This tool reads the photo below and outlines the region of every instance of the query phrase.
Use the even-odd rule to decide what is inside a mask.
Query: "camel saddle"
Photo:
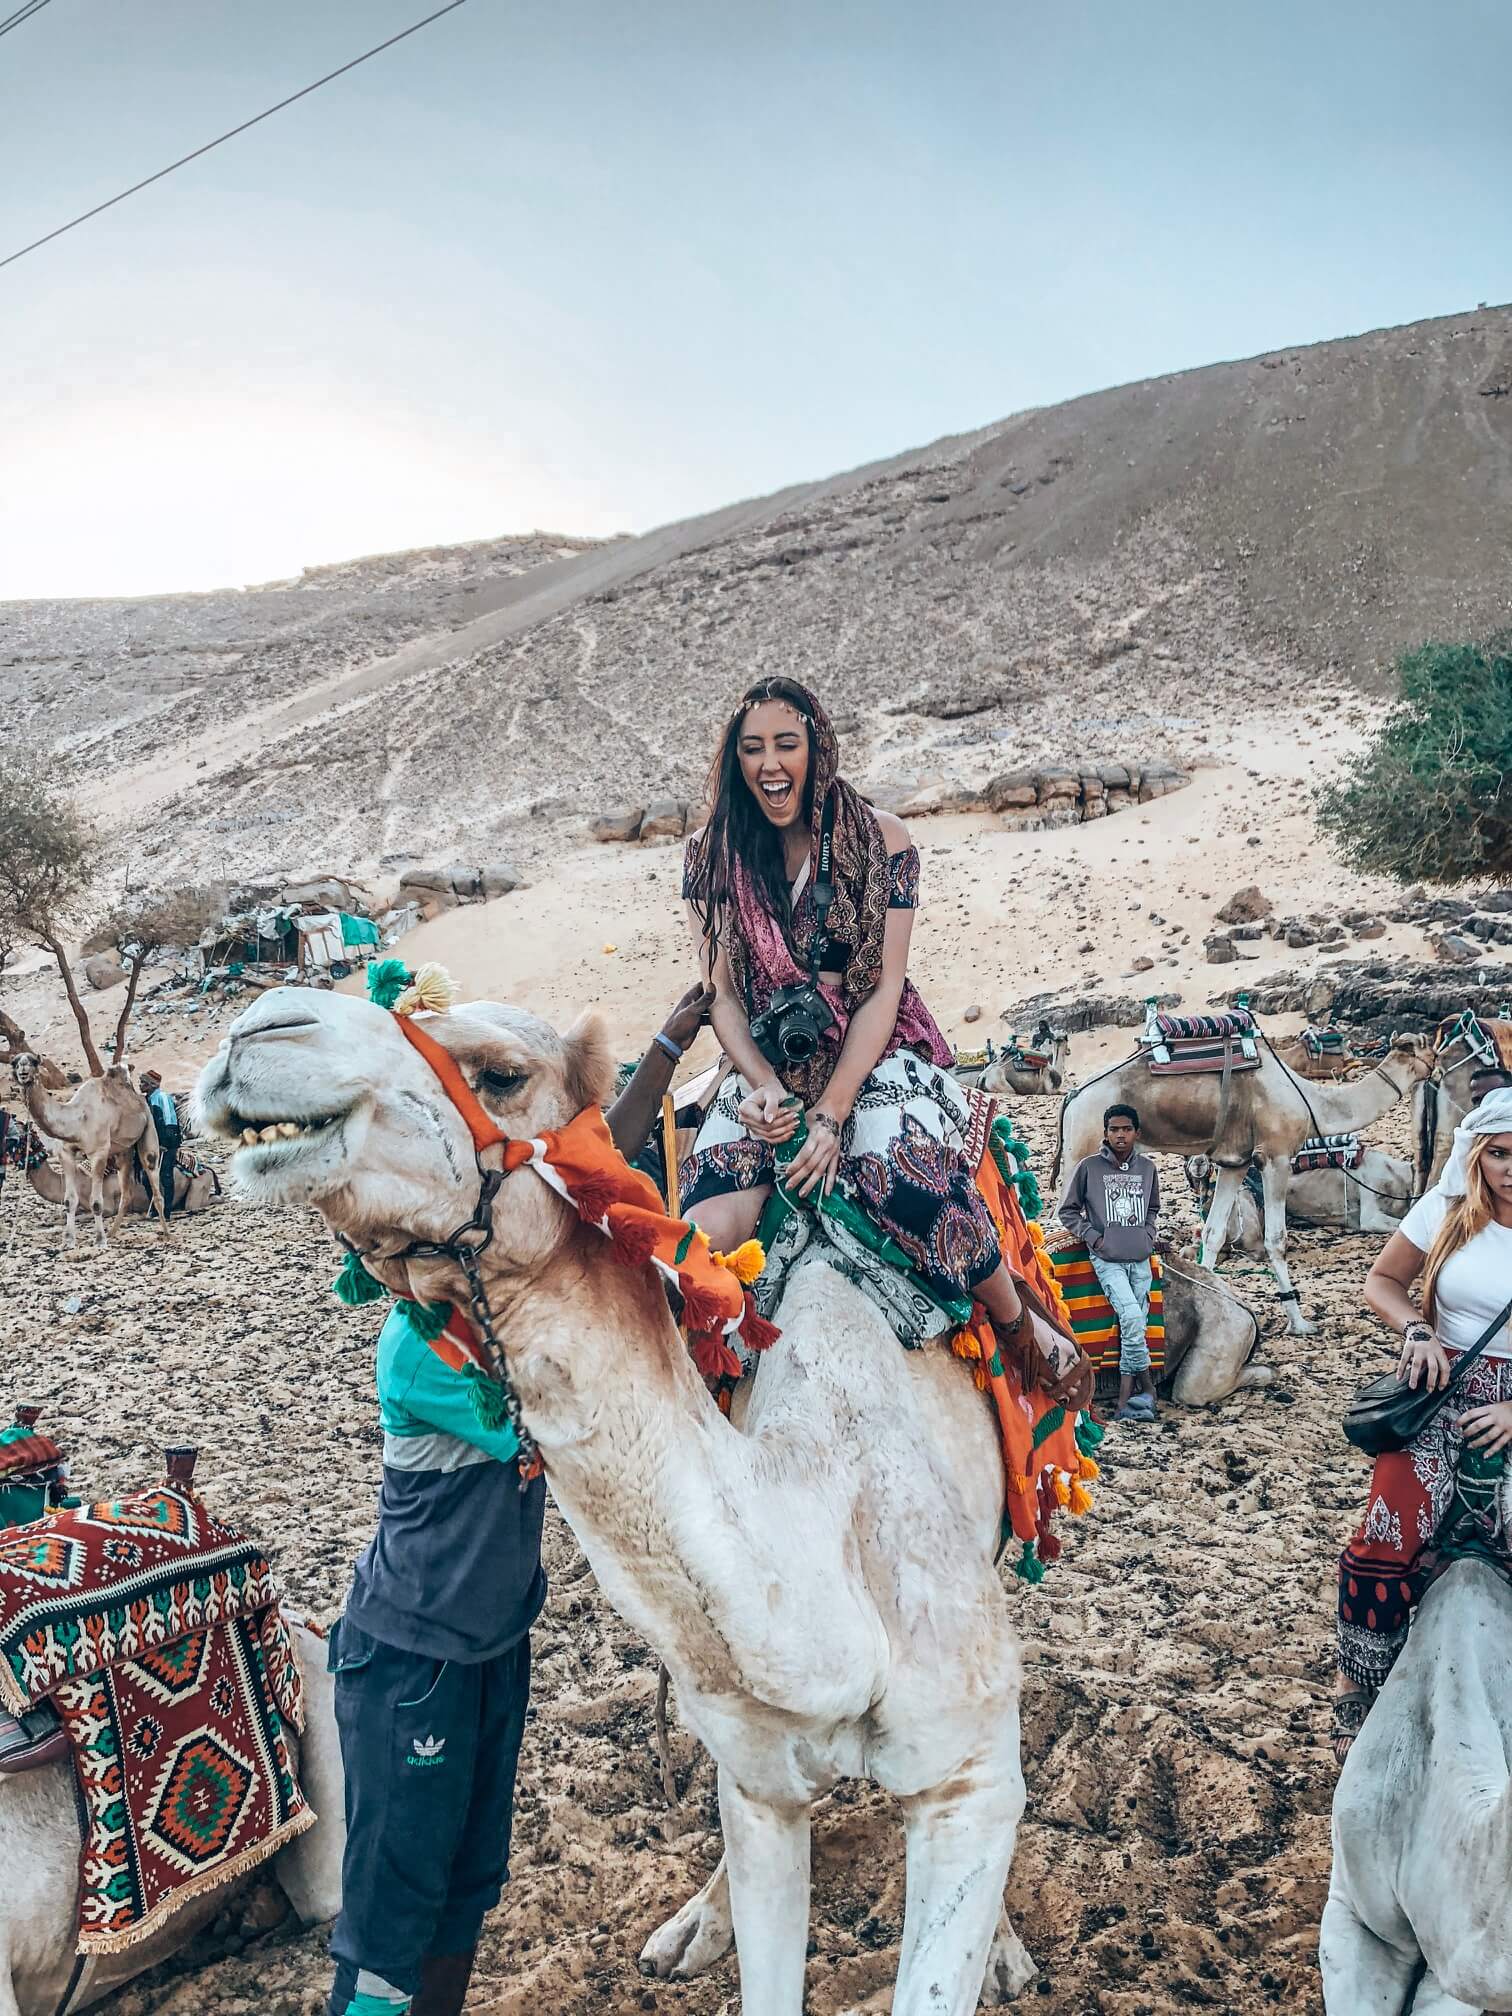
[[[1233,1073],[1258,1068],[1260,1061],[1255,1020],[1248,1010],[1240,1008],[1212,1016],[1178,1016],[1151,1011],[1140,1041],[1147,1069],[1154,1075],[1181,1075],[1197,1073]]]
[[[1309,1026],[1301,1032],[1301,1041],[1308,1054],[1314,1058],[1341,1057],[1349,1054],[1347,1041],[1344,1031],[1336,1027],[1317,1028]]]
[[[14,1425],[0,1432],[0,1533],[43,1517],[52,1503],[57,1502],[64,1486],[67,1465],[62,1447],[36,1428],[40,1408],[18,1404]],[[68,1737],[52,1704],[45,1703],[18,1716],[0,1708],[0,1775],[16,1775],[54,1762],[68,1754]]]
[[[1351,1170],[1358,1167],[1363,1149],[1358,1135],[1346,1133],[1312,1137],[1305,1141],[1292,1157],[1291,1167],[1294,1174],[1304,1174],[1328,1168]]]

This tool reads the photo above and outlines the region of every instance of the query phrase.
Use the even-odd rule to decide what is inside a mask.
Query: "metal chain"
[[[482,1340],[496,1380],[503,1390],[506,1417],[519,1442],[517,1461],[522,1492],[527,1488],[540,1463],[539,1450],[523,1421],[519,1398],[509,1375],[505,1353],[495,1333],[484,1287],[478,1253],[465,1239],[454,1249],[467,1281],[472,1322]]]

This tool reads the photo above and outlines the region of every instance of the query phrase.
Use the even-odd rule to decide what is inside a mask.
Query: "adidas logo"
[[[429,1737],[412,1739],[412,1755],[404,1761],[414,1767],[428,1767],[442,1763],[446,1738]]]

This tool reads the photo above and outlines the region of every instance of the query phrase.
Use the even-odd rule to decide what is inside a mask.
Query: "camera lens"
[[[813,1057],[818,1046],[816,1034],[807,1026],[790,1023],[782,1032],[781,1043],[784,1056],[788,1061],[796,1063],[806,1062]]]

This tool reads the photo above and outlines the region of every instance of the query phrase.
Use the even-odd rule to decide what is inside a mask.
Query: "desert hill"
[[[587,815],[626,800],[695,796],[715,721],[749,677],[782,669],[813,680],[847,721],[850,768],[873,779],[942,773],[969,783],[1023,761],[1161,756],[1190,767],[1220,750],[1232,724],[1325,702],[1336,677],[1372,681],[1395,649],[1429,631],[1482,632],[1512,614],[1512,310],[1497,308],[1192,371],[1088,396],[816,484],[608,545],[538,537],[353,564],[254,592],[120,602],[13,604],[0,608],[0,692],[14,728],[75,758],[85,793],[106,817],[129,822],[154,877],[390,867],[428,853],[507,851],[529,867],[581,836]]]

